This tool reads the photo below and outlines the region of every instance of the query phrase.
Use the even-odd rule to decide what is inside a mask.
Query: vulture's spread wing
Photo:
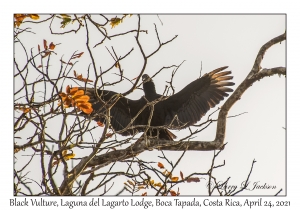
[[[179,92],[155,104],[150,126],[168,126],[172,129],[180,129],[194,124],[204,116],[210,108],[215,107],[222,100],[228,96],[228,92],[234,91],[227,86],[232,86],[235,84],[229,81],[234,77],[230,76],[231,71],[222,71],[228,67],[222,67],[204,75],[200,78],[191,83]],[[122,135],[132,135],[145,130],[144,126],[148,124],[150,113],[150,108],[145,106],[148,103],[144,97],[138,100],[131,100],[121,96],[118,100],[114,100],[119,96],[116,92],[104,90],[98,90],[98,94],[102,101],[100,101],[95,93],[93,88],[86,88],[85,94],[90,96],[89,102],[92,103],[93,109],[94,110],[91,115],[95,121],[99,121],[104,122],[107,111],[107,107],[111,107],[110,112],[111,125],[115,131]],[[147,100],[152,101],[161,97],[156,93],[154,84],[151,79],[144,84],[144,89]],[[154,133],[160,130],[166,131],[166,128],[155,129]],[[161,137],[167,139],[172,139],[173,137]],[[152,132],[148,130],[147,134]]]
[[[160,102],[160,107],[164,109],[165,118],[164,125],[170,125],[172,129],[178,129],[187,127],[194,124],[202,118],[206,113],[209,109],[216,106],[224,97],[228,96],[228,92],[232,92],[233,90],[226,86],[232,86],[235,84],[233,82],[229,82],[233,77],[227,75],[231,74],[231,71],[222,71],[228,67],[222,67],[204,75],[200,78],[192,82],[179,92],[169,97],[167,100]]]
[[[141,109],[146,105],[146,99],[142,98],[138,100],[131,100],[124,97],[120,97],[117,101],[112,107],[110,111],[111,121],[111,125],[115,131],[120,131],[125,128],[134,126],[139,125],[146,125],[147,123],[143,114],[138,114]],[[91,115],[95,121],[106,122],[104,117],[107,110],[105,107],[107,107],[113,103],[118,95],[116,92],[104,90],[98,90],[98,96],[102,99],[103,103],[99,101],[97,96],[95,95],[94,88],[86,88],[85,94],[89,96],[90,98],[89,102],[91,103],[94,111]],[[131,129],[126,129],[126,132],[121,132],[120,134],[125,136],[129,135],[133,135],[138,132],[141,132],[145,129],[142,127],[138,127]],[[79,88],[84,89],[85,88]]]

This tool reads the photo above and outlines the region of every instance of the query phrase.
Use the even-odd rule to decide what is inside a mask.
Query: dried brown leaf
[[[164,165],[160,162],[158,162],[158,167],[162,169],[164,168]]]
[[[73,59],[80,58],[83,54],[85,52],[80,52],[82,53],[74,54],[71,59]]]
[[[133,186],[135,185],[132,181],[128,180],[127,181],[128,183]]]
[[[112,137],[114,135],[111,133],[107,133],[105,136],[108,138]]]
[[[188,183],[193,182],[200,182],[200,179],[197,177],[191,177],[187,179],[187,181]]]
[[[54,49],[56,45],[52,44],[54,43],[52,41],[49,46],[50,51],[51,50],[55,50]]]
[[[39,15],[35,14],[30,14],[28,15],[31,19],[36,20],[40,19],[39,18]]]
[[[171,181],[176,182],[178,181],[179,177],[171,177]]]
[[[182,180],[184,180],[184,177],[182,171],[180,171],[180,175]]]
[[[97,121],[97,125],[101,127],[104,127],[104,125],[101,121]]]
[[[43,42],[44,46],[44,50],[47,50],[48,49],[47,42],[44,38]]]
[[[177,196],[177,193],[175,191],[171,190],[170,191],[171,196]]]

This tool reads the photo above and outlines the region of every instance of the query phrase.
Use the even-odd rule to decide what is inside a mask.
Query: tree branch
[[[285,33],[271,40],[261,47],[255,62],[254,66],[250,73],[223,105],[219,113],[216,136],[214,141],[194,141],[184,142],[182,141],[172,142],[165,140],[151,139],[147,139],[148,145],[141,139],[134,144],[125,149],[121,150],[112,151],[102,155],[96,156],[87,164],[87,168],[88,167],[98,166],[103,167],[113,162],[123,160],[134,157],[146,150],[157,149],[173,151],[183,151],[188,150],[205,151],[209,151],[213,150],[218,149],[222,150],[224,143],[226,127],[226,120],[228,112],[235,102],[239,100],[244,92],[255,82],[267,76],[271,76],[276,74],[281,75],[286,75],[286,67],[279,67],[268,69],[264,69],[255,73],[249,79],[249,75],[256,70],[256,66],[260,64],[265,51],[273,45],[282,41],[286,39],[286,35]]]

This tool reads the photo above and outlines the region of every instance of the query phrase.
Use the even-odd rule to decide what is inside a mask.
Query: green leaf
[[[64,20],[60,23],[62,24],[61,27],[61,28],[65,28],[65,26],[71,22],[71,18],[70,18],[67,17],[62,19]]]

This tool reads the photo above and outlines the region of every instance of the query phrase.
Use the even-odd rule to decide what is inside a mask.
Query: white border
[[[299,99],[299,62],[300,58],[299,47],[300,47],[299,40],[300,36],[299,31],[299,6],[296,1],[272,1],[268,0],[260,1],[255,0],[249,1],[242,1],[238,0],[232,1],[174,1],[160,1],[152,0],[151,3],[143,1],[132,0],[122,1],[105,1],[105,3],[98,1],[47,1],[39,2],[30,0],[22,1],[8,1],[1,3],[1,34],[0,39],[1,45],[1,84],[2,100],[0,104],[2,113],[1,120],[1,156],[0,160],[1,172],[1,192],[0,206],[9,207],[9,199],[13,198],[12,193],[13,188],[12,184],[13,162],[12,158],[13,144],[13,131],[12,127],[13,123],[13,107],[11,103],[13,100],[13,64],[12,66],[13,58],[13,13],[47,13],[51,12],[96,13],[107,13],[111,12],[116,13],[185,13],[273,13],[287,13],[287,47],[288,51],[287,64],[288,69],[287,90],[287,140],[288,180],[287,197],[274,198],[264,197],[265,200],[290,200],[293,209],[300,206],[299,198],[297,196],[299,188],[299,154],[298,150],[299,146]],[[106,197],[107,200],[115,200],[115,197]],[[236,200],[245,200],[244,196],[243,198],[233,198]],[[92,198],[75,198],[80,200],[85,199],[89,200]],[[182,209],[173,205],[172,209]],[[154,201],[155,197],[147,198]],[[213,200],[222,198],[210,198]],[[57,200],[61,198],[51,198]],[[201,196],[200,200],[205,199]],[[124,198],[130,200],[130,197]]]

